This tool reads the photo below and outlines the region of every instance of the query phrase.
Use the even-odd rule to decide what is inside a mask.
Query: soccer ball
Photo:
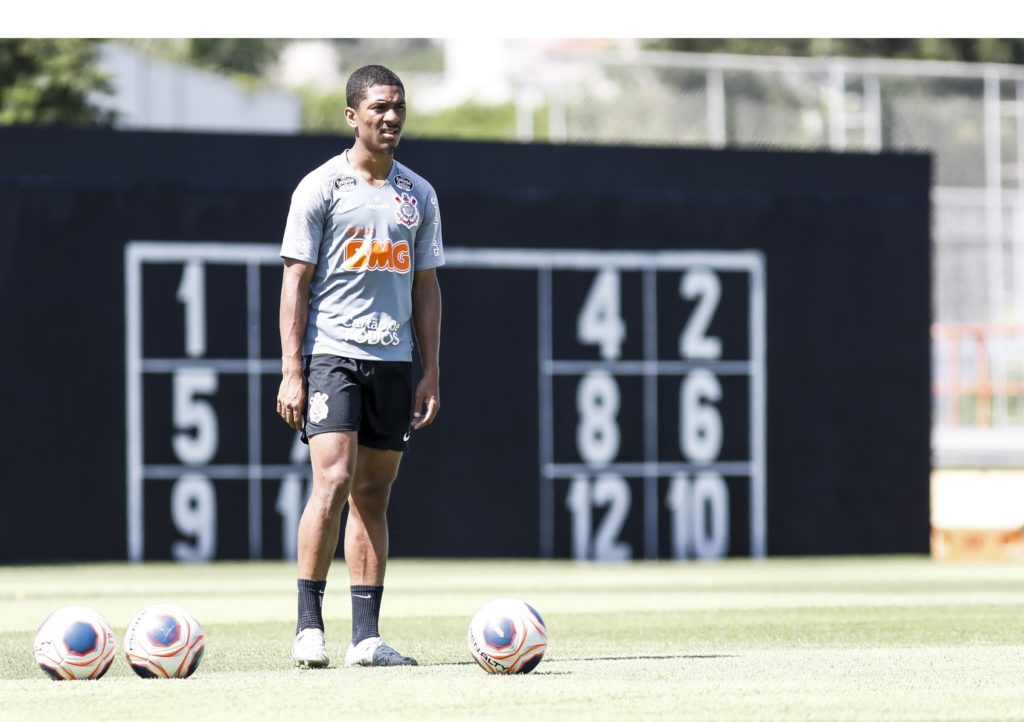
[[[547,648],[547,630],[542,617],[532,606],[518,599],[504,598],[490,602],[479,610],[471,620],[468,630],[468,644],[471,655],[483,669],[492,674],[523,674],[531,672],[540,662]]]
[[[187,678],[195,672],[199,665],[205,649],[205,641],[202,628],[193,616],[182,607],[172,604],[157,604],[142,610],[132,621],[128,627],[124,642],[126,657],[133,670],[142,678]]]
[[[78,604],[57,609],[44,619],[37,630],[34,642],[35,659],[40,669],[54,680],[97,679],[105,674],[113,661],[116,651],[116,640],[113,629],[107,619],[91,608]]]

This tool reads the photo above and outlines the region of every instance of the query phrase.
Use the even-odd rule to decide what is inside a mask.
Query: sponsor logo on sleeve
[[[355,177],[344,175],[334,179],[334,187],[337,191],[348,192],[355,190],[357,181]]]
[[[407,177],[401,174],[397,174],[394,178],[393,182],[395,186],[401,190],[408,192],[413,190],[414,186],[413,182]]]

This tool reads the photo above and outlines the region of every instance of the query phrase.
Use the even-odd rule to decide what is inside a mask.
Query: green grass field
[[[403,720],[504,719],[529,720],[1024,720],[1024,574],[1019,566],[940,565],[923,558],[858,558],[700,564],[646,563],[599,565],[564,562],[392,560],[384,602],[382,631],[388,642],[421,660],[418,668],[295,670],[289,658],[295,611],[294,566],[283,563],[222,563],[206,565],[118,564],[0,568],[0,720]],[[92,682],[52,682],[35,667],[32,652],[33,631],[47,613],[70,602],[91,605],[111,620],[118,635],[119,655],[105,678]],[[545,615],[551,640],[547,656],[534,673],[519,677],[490,677],[470,660],[464,639],[468,620],[480,605],[499,596],[521,596]],[[199,671],[189,680],[141,680],[132,673],[119,650],[126,625],[140,608],[158,601],[173,601],[191,610],[204,626],[209,646]],[[336,564],[325,602],[329,648],[336,666],[342,659],[350,627],[345,569]]]

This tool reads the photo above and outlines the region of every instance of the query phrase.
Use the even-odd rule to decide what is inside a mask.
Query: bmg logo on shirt
[[[390,271],[404,274],[409,272],[411,268],[411,260],[410,249],[408,241],[399,241],[353,238],[344,243],[342,251],[343,262],[342,266],[345,270],[356,271]]]

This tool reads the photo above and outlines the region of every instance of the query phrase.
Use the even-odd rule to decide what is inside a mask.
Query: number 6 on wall
[[[680,398],[679,407],[681,416],[679,430],[680,449],[684,456],[691,461],[703,464],[715,461],[721,452],[723,440],[723,425],[721,415],[715,403],[721,400],[722,396],[721,384],[716,376],[706,369],[698,369],[683,378],[680,387]]]

